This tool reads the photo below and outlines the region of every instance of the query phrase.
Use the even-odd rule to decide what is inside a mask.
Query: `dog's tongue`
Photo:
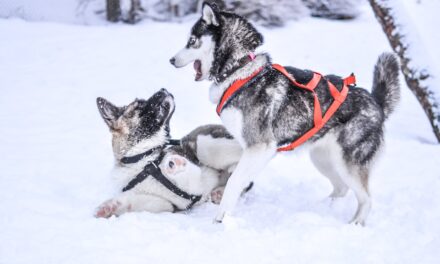
[[[200,60],[195,60],[193,65],[195,72],[196,70],[196,75],[195,79],[196,81],[200,79],[202,76],[201,65],[202,67],[201,62]]]

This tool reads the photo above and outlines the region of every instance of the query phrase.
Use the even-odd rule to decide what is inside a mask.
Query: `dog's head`
[[[97,98],[97,106],[102,118],[108,126],[112,135],[112,144],[115,157],[118,160],[125,155],[134,155],[148,150],[157,146],[163,145],[169,138],[169,123],[175,108],[174,98],[166,89],[162,89],[153,95],[147,100],[137,99],[128,105],[120,107],[116,106],[105,99],[100,97]]]
[[[240,16],[235,14],[222,11],[214,4],[205,2],[203,5],[201,18],[195,23],[191,30],[190,36],[185,47],[170,59],[170,63],[178,68],[183,67],[192,62],[196,73],[195,80],[199,81],[219,76],[226,70],[235,66],[238,60],[252,52],[263,43],[263,37],[247,20]]]

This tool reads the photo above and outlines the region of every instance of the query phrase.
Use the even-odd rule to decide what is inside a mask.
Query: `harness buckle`
[[[351,73],[349,76],[343,79],[344,85],[351,85],[356,86],[356,78],[354,74],[355,73]]]

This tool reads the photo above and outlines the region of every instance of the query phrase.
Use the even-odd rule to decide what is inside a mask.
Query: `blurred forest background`
[[[204,0],[31,0],[0,0],[0,17],[6,18],[11,17],[19,17],[26,20],[36,20],[72,22],[89,24],[98,22],[97,20],[117,22],[135,23],[146,19],[158,21],[166,21],[181,22],[195,14],[199,14]],[[247,18],[260,25],[271,27],[282,26],[286,21],[308,16],[322,17],[332,19],[351,19],[359,15],[358,7],[360,0],[249,0],[245,1],[227,0],[209,0],[215,2],[220,8],[235,12]],[[41,6],[47,6],[48,2],[53,9],[39,8]]]

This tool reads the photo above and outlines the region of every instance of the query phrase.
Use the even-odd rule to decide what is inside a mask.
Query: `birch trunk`
[[[440,143],[440,101],[438,81],[432,73],[430,68],[425,65],[418,65],[413,55],[416,55],[418,61],[430,61],[429,57],[424,51],[423,43],[413,40],[418,38],[411,35],[411,31],[407,28],[412,26],[403,22],[410,23],[409,19],[405,19],[405,11],[401,3],[390,0],[386,1],[382,0],[369,0],[371,6],[377,19],[381,25],[383,30],[387,37],[392,48],[398,55],[401,61],[401,69],[404,75],[407,85],[419,101],[429,120],[436,138]],[[412,54],[411,49],[419,51]]]

